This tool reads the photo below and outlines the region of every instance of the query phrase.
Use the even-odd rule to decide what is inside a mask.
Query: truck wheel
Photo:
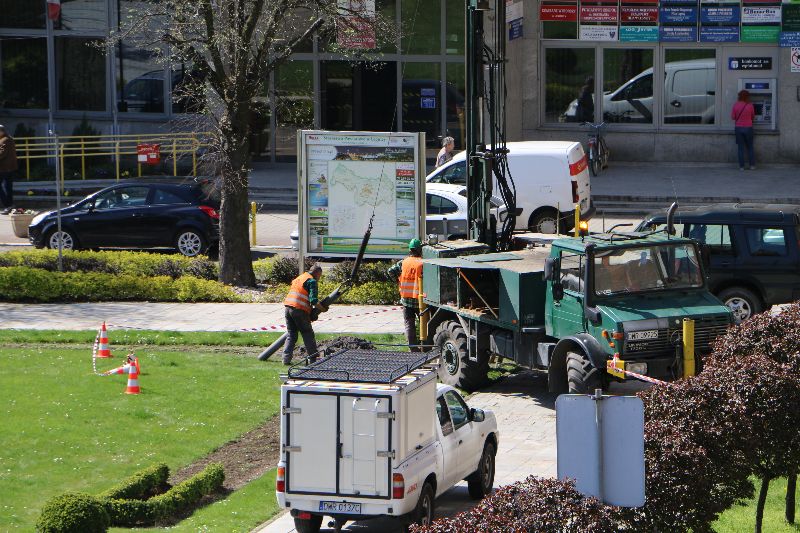
[[[470,361],[468,354],[468,342],[466,334],[460,323],[453,321],[446,321],[438,326],[434,338],[434,345],[441,353],[440,359],[439,378],[443,383],[469,391],[474,391],[484,385],[488,378],[488,360],[482,363]]]
[[[740,287],[731,287],[721,291],[718,295],[719,299],[730,309],[733,315],[734,323],[738,324],[761,312],[763,309],[760,298],[750,290]]]
[[[593,393],[595,389],[602,388],[602,384],[601,371],[595,368],[592,364],[583,354],[574,352],[567,352],[567,359],[568,390],[570,394],[589,394]]]
[[[492,442],[487,441],[484,447],[480,462],[477,470],[467,478],[469,494],[474,499],[479,500],[490,494],[492,491],[495,473],[495,459],[496,451],[495,446]]]
[[[413,520],[415,524],[425,526],[429,525],[434,521],[435,495],[432,485],[426,482],[423,487],[415,510]]]
[[[299,533],[318,533],[321,528],[323,516],[319,515],[312,515],[307,519],[297,517],[294,517],[295,530]]]

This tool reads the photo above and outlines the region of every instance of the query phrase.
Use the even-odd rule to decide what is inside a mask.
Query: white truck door
[[[476,469],[479,457],[476,453],[477,446],[476,442],[478,439],[469,420],[468,407],[459,394],[452,390],[448,390],[444,395],[445,400],[450,412],[454,429],[453,437],[457,443],[458,451],[458,463],[457,467],[458,473],[458,480],[462,479],[472,473]]]
[[[337,447],[337,397],[333,395],[298,393],[289,392],[287,396],[288,407],[285,412],[288,419],[284,445],[287,452],[287,492],[336,493]]]
[[[376,496],[388,497],[390,488],[390,454],[391,450],[390,435],[390,397],[341,396],[339,400],[340,426],[340,446],[339,491],[341,495]]]

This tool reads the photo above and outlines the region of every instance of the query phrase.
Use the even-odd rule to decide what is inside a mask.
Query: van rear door
[[[284,448],[286,450],[287,492],[301,492],[319,494],[337,494],[337,396],[325,394],[314,394],[287,392],[287,407],[284,411],[287,418]]]
[[[390,398],[382,397],[341,396],[339,401],[340,433],[340,481],[339,490],[340,494],[364,497],[389,497],[390,483],[390,421],[389,415]]]
[[[575,142],[569,150],[568,157],[570,176],[572,183],[573,201],[580,204],[580,208],[581,214],[585,214],[591,207],[591,188],[588,167],[588,160],[583,149],[582,144]]]

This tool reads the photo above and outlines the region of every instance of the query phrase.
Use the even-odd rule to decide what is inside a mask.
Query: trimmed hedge
[[[77,251],[65,250],[63,254],[63,272],[87,272],[130,275],[148,277],[167,276],[173,278],[187,276],[214,281],[219,277],[217,264],[205,257],[190,258],[177,255],[122,251]],[[14,251],[0,254],[0,267],[30,267],[54,272],[58,270],[57,266],[58,250],[30,250],[28,251]]]
[[[253,263],[254,274],[258,283],[270,285],[283,284],[289,284],[299,274],[299,260],[297,256],[276,256],[270,258],[258,260]],[[306,269],[310,268],[315,262],[312,258],[306,258],[304,262]]]
[[[110,518],[103,503],[99,499],[84,493],[64,493],[49,500],[45,505],[35,527],[37,532],[44,533],[104,533],[110,525]]]
[[[187,276],[174,279],[167,276],[145,277],[128,274],[69,272],[62,273],[27,267],[0,267],[0,299],[6,301],[26,301],[43,302],[133,300],[137,301],[224,302],[240,302],[240,298],[233,289],[219,282]]]
[[[396,282],[367,282],[353,287],[336,303],[343,304],[366,305],[393,305],[399,303],[399,294]],[[262,297],[263,302],[282,302],[289,289],[288,283],[267,287]],[[319,284],[319,293],[320,299],[331,293],[339,284],[327,280],[323,277]]]
[[[356,279],[356,283],[379,282],[394,282],[388,275],[387,270],[396,263],[393,261],[375,261],[373,262],[363,262],[360,267]],[[337,283],[342,283],[349,278],[355,262],[347,260],[336,264],[327,272],[327,278],[331,281]]]
[[[169,476],[169,467],[163,463],[159,463],[136,473],[121,482],[117,485],[98,495],[99,499],[133,499],[142,500],[162,492],[167,486],[167,480]]]

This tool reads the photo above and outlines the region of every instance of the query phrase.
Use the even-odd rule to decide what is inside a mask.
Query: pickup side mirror
[[[470,421],[475,422],[483,422],[485,419],[485,413],[482,409],[470,408],[469,415]]]
[[[559,269],[559,259],[554,257],[546,258],[544,265],[544,281],[554,281],[557,276],[556,274]]]

